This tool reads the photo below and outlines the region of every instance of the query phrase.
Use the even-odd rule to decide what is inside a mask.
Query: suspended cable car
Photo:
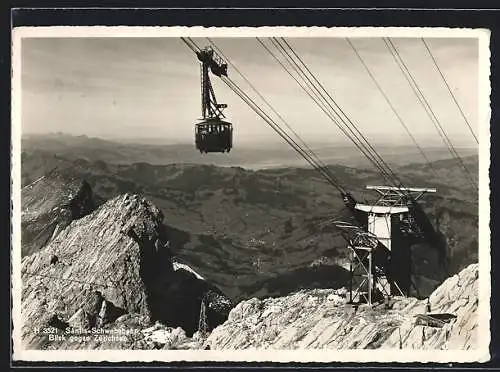
[[[218,77],[227,76],[227,64],[209,46],[196,52],[197,56],[201,63],[201,75],[202,121],[195,125],[195,144],[200,153],[219,153],[230,152],[232,146],[233,128],[232,123],[223,120],[225,117],[222,111],[228,106],[225,104],[219,104],[216,99],[212,85],[210,80],[209,71]]]

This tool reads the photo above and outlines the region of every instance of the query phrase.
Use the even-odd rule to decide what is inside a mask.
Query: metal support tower
[[[409,235],[421,235],[420,228],[411,214],[409,206],[413,204],[426,193],[435,193],[437,189],[431,188],[404,188],[385,186],[367,186],[367,189],[376,191],[380,196],[375,203],[371,205],[357,203],[355,209],[367,213],[367,231],[375,237],[387,251],[388,256],[387,273],[391,278],[390,282],[384,290],[385,293],[390,295],[394,291],[398,294],[406,295],[409,290],[410,277],[411,266],[410,249],[409,245],[403,244],[406,239]]]
[[[351,302],[359,302],[363,301],[371,306],[374,301],[374,297],[376,293],[381,293],[386,297],[390,295],[387,291],[389,280],[386,274],[386,269],[385,265],[387,253],[374,234],[368,232],[357,226],[341,221],[337,221],[333,223],[340,231],[342,235],[348,244],[350,260],[350,276],[351,276],[349,293]]]

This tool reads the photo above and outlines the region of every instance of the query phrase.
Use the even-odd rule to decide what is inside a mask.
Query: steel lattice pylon
[[[387,252],[384,251],[384,247],[373,233],[368,232],[357,226],[341,221],[335,221],[334,224],[337,227],[348,244],[350,256],[350,271],[351,277],[349,293],[350,293],[350,301],[354,302],[356,298],[362,299],[371,306],[373,301],[376,290],[388,299],[391,295],[390,287],[391,281],[387,274],[388,258]],[[399,289],[399,294],[403,294]]]

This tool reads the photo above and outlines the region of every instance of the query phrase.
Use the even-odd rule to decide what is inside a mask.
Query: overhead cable
[[[436,176],[439,176],[435,168],[430,161],[421,147],[418,143],[399,113],[397,111],[386,93],[383,89],[366,63],[361,56],[359,52],[353,43],[349,38],[346,38],[347,43],[348,43],[358,58],[370,77],[381,94],[404,129],[413,142],[424,159],[429,168],[434,172]]]
[[[436,68],[440,75],[449,93],[458,109],[468,128],[471,134],[475,140],[477,144],[479,143],[478,139],[472,128],[472,127],[467,118],[456,98],[451,88],[448,83],[446,78],[442,72],[436,60],[427,43],[423,37],[421,39]]]
[[[334,178],[327,166],[299,135],[288,123],[267,100],[238,68],[223,52],[210,38],[207,38],[210,43],[213,47],[225,60],[243,79],[258,96],[282,122],[295,136],[302,144],[307,150],[310,155],[314,158],[317,165],[320,168],[325,172],[330,174],[331,177]]]
[[[477,185],[462,159],[451,142],[444,129],[436,116],[429,103],[423,94],[418,84],[413,77],[406,64],[402,58],[397,48],[389,38],[383,38],[384,42],[406,79],[420,103],[423,107],[427,115],[433,124],[441,138],[447,147],[453,159],[455,159],[459,168],[464,173],[465,177],[472,187],[477,193]]]
[[[381,162],[374,153],[373,148],[340,107],[289,44],[284,39],[278,40],[274,37],[271,41],[275,47],[303,82],[301,84],[294,75],[264,43],[262,40],[258,39],[260,43],[278,62],[285,70],[313,100],[332,121],[342,132],[378,170],[385,179],[396,186],[400,186],[401,183],[396,180],[391,170],[387,169],[385,162]],[[310,93],[314,91],[314,96]]]

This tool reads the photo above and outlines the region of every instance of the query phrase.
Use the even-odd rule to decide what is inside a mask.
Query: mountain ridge
[[[149,323],[159,321],[182,327],[190,335],[198,329],[199,311],[203,298],[207,306],[207,327],[212,328],[224,320],[232,301],[217,288],[199,277],[192,269],[188,270],[182,265],[174,265],[162,213],[158,208],[142,197],[127,193],[108,201],[85,216],[73,221],[38,251],[24,257],[21,266],[23,289],[22,293],[23,339],[29,345],[43,348],[47,346],[38,334],[33,334],[33,329],[51,326],[63,331],[76,319],[81,328],[90,328],[113,322],[124,314],[143,316]]]

